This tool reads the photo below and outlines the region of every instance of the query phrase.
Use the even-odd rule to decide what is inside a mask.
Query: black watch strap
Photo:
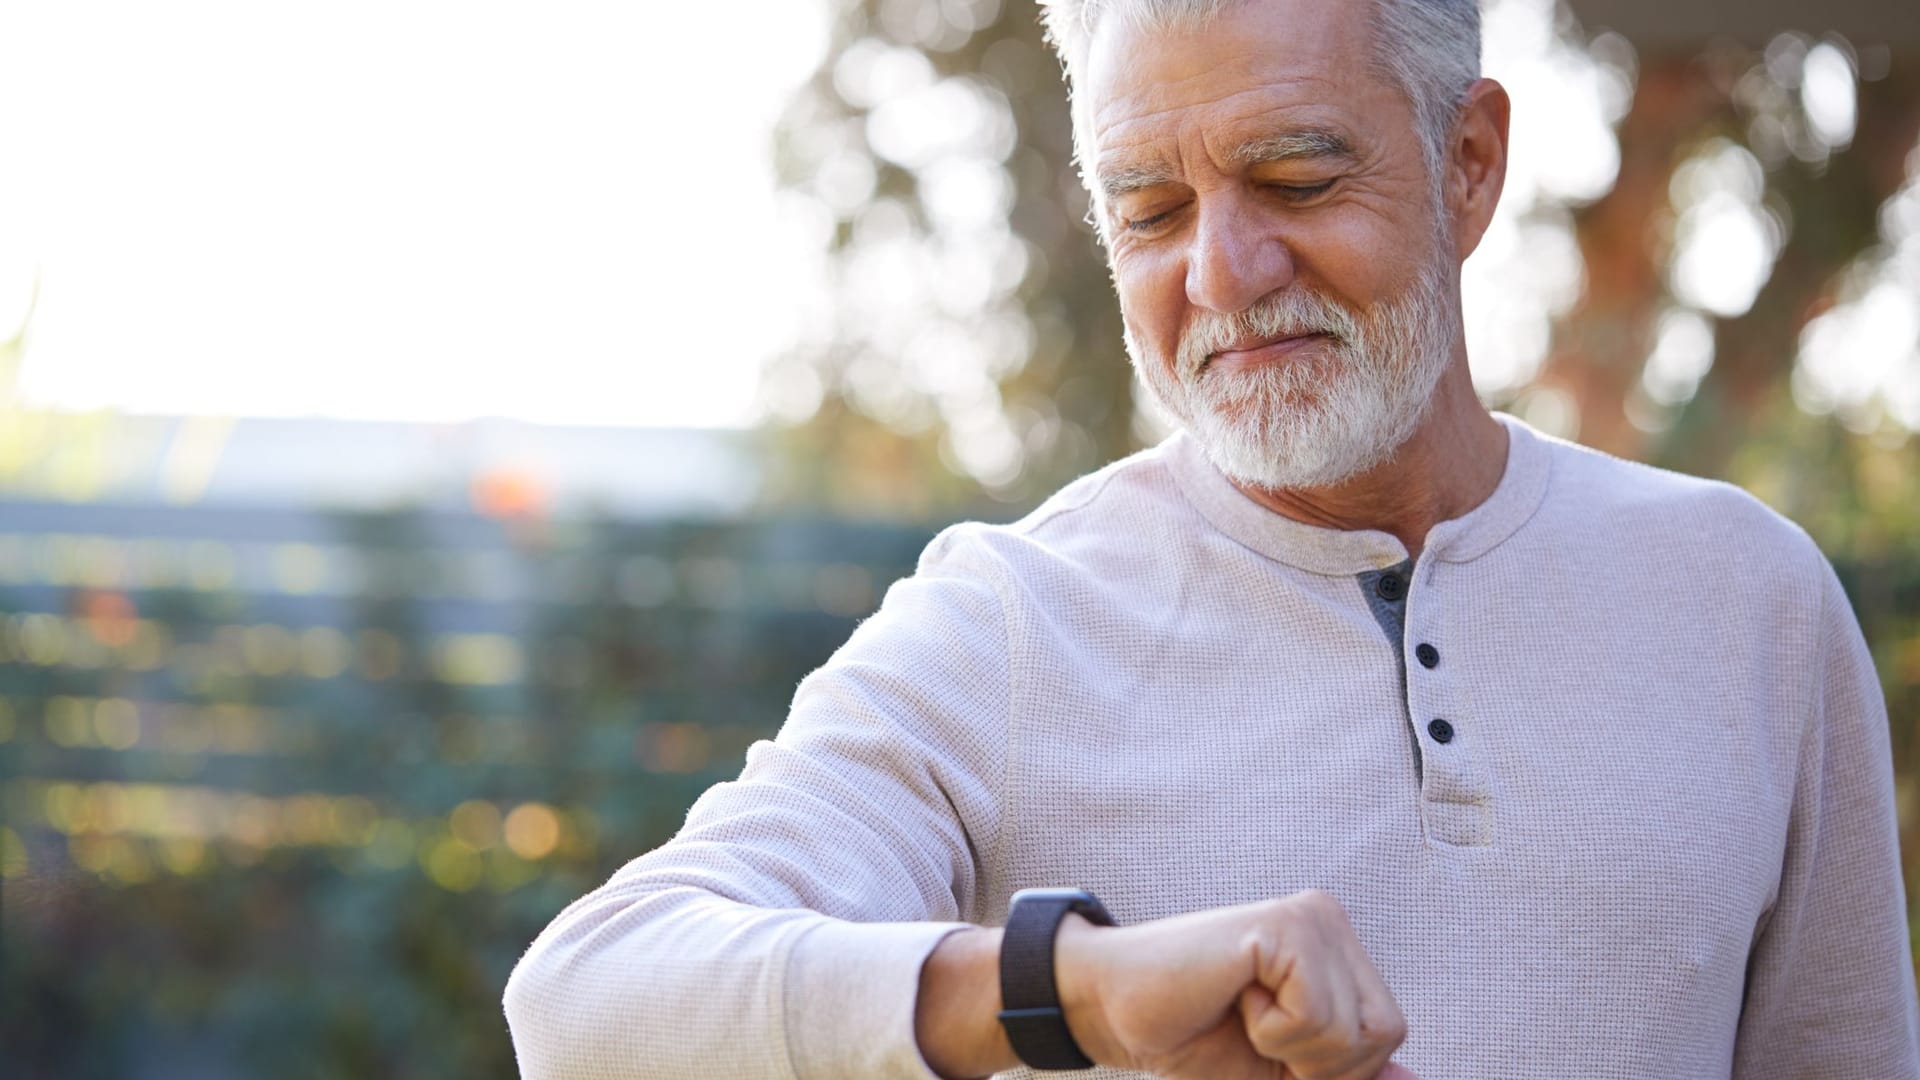
[[[998,1017],[1015,1052],[1028,1067],[1046,1070],[1092,1069],[1094,1065],[1073,1039],[1061,1009],[1054,973],[1053,952],[1059,923],[1071,911],[1098,925],[1113,926],[1114,921],[1094,895],[1078,888],[1023,889],[1013,895],[1001,945],[1000,972],[1003,1008]]]

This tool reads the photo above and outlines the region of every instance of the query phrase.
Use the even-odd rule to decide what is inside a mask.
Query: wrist
[[[1054,974],[1063,1017],[1073,1038],[1085,1055],[1097,1064],[1122,1064],[1124,1059],[1106,1025],[1100,994],[1104,982],[1101,962],[1108,944],[1108,936],[1118,928],[1100,926],[1076,913],[1069,913],[1062,919],[1055,937]]]
[[[942,940],[922,967],[915,1013],[915,1035],[923,1058],[934,1073],[945,1078],[984,1077],[1020,1064],[996,1018],[1001,1005],[998,972],[1001,929],[975,927],[956,932]]]

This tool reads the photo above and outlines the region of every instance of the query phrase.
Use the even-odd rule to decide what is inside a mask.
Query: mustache
[[[1202,312],[1195,316],[1181,336],[1177,357],[1177,368],[1184,377],[1196,377],[1214,354],[1258,342],[1320,333],[1332,338],[1337,347],[1348,348],[1360,343],[1362,326],[1358,317],[1344,306],[1309,290],[1297,289],[1270,294],[1248,308],[1234,313]]]

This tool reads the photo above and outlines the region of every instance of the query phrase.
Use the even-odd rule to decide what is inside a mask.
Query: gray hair
[[[1412,106],[1416,130],[1432,183],[1438,188],[1444,153],[1466,91],[1480,75],[1480,14],[1478,0],[1371,0],[1375,5],[1379,48],[1373,60],[1377,70],[1405,93]],[[1195,26],[1242,0],[1039,0],[1048,37],[1063,61],[1070,84],[1076,84],[1084,70],[1089,44],[1101,19],[1111,14],[1138,26]],[[1086,120],[1081,94],[1074,92],[1072,109],[1076,155],[1084,172],[1089,165]]]

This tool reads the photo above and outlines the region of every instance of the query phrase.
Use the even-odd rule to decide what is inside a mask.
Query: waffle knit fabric
[[[1184,434],[1074,482],[1018,523],[948,528],[836,654],[800,684],[778,738],[753,745],[740,778],[706,791],[677,835],[562,911],[529,948],[507,983],[504,1008],[525,1077],[926,1078],[912,1027],[919,968],[941,938],[966,924],[1000,925],[1016,889],[1072,885],[1091,889],[1122,924],[1319,888],[1338,896],[1405,1013],[1410,1035],[1395,1059],[1427,1080],[1550,1077],[1920,1079],[1920,1035],[1900,873],[1886,710],[1863,639],[1831,567],[1803,532],[1735,488],[1627,463],[1545,436],[1504,415],[1510,450],[1502,483],[1479,508],[1433,529],[1416,564],[1390,534],[1313,528],[1267,511],[1231,485]]]

